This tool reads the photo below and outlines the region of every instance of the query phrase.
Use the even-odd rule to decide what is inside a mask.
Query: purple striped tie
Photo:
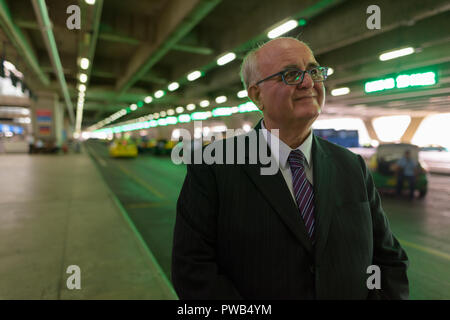
[[[301,215],[305,224],[306,229],[311,239],[313,240],[315,223],[314,218],[314,196],[313,187],[306,178],[304,167],[305,157],[301,151],[296,149],[291,152],[288,158],[292,175],[293,190],[298,207]]]

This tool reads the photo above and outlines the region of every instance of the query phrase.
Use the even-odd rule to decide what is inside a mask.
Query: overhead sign
[[[36,119],[38,135],[43,136],[50,136],[51,132],[52,120],[52,110],[46,109],[37,109],[36,112]]]
[[[52,112],[51,110],[43,109],[39,109],[37,110],[36,111],[36,121],[41,123],[45,122],[46,123],[51,123],[52,117]]]
[[[23,132],[23,128],[18,126],[5,124],[0,124],[0,132],[12,132],[16,134],[22,134]]]
[[[407,74],[401,74],[395,77],[390,77],[383,79],[367,82],[366,81],[364,89],[366,93],[376,92],[398,88],[398,89],[403,88],[425,86],[433,85],[437,83],[436,76],[436,72],[428,71],[430,72]]]

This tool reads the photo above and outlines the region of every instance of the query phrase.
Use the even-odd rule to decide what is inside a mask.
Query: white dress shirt
[[[306,163],[305,170],[305,174],[308,181],[313,185],[313,167],[311,149],[312,151],[312,129],[309,135],[301,145],[294,149],[292,149],[275,135],[265,128],[264,121],[261,121],[261,126],[263,130],[263,134],[267,143],[267,135],[270,135],[270,139],[277,139],[279,143],[279,154],[272,152],[272,155],[277,163],[284,178],[294,200],[296,201],[293,191],[292,175],[290,167],[288,160],[289,155],[291,151],[297,149],[301,151],[305,157]]]

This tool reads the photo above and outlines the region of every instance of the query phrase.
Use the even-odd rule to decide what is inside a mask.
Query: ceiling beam
[[[191,53],[203,55],[210,55],[214,53],[213,49],[205,47],[195,46],[189,45],[177,44],[173,46],[172,49],[178,51]]]
[[[332,67],[336,70],[344,70],[376,60],[379,61],[379,55],[384,52],[403,47],[412,47],[419,50],[426,50],[430,47],[438,45],[440,43],[450,41],[450,36],[447,30],[448,22],[450,18],[450,12],[423,20],[412,26],[404,26],[390,31],[335,50],[329,51],[323,54],[317,55],[319,63]],[[329,44],[333,46],[334,42]]]
[[[318,31],[312,33],[305,29],[301,39],[310,44],[316,55],[331,51],[398,28],[407,25],[411,25],[419,21],[438,14],[450,10],[450,3],[446,0],[434,0],[430,1],[416,0],[399,0],[395,1],[387,0],[379,0],[376,4],[380,7],[381,13],[381,28],[378,30],[369,30],[366,25],[366,20],[369,16],[366,12],[368,6],[374,3],[370,0],[362,1],[347,1],[325,16],[318,19],[314,25]]]
[[[246,12],[237,12],[228,18],[229,23],[216,26],[213,21],[208,21],[208,17],[205,22],[201,24],[199,32],[213,32],[221,36],[210,39],[208,44],[214,51],[219,54],[232,51],[240,57],[256,45],[267,40],[267,32],[282,21],[290,17],[294,19],[301,18],[311,19],[341,4],[344,0],[324,0],[284,1],[260,0],[260,5],[254,8],[251,15]],[[185,61],[176,68],[174,72],[174,78],[184,79],[187,74],[194,70],[200,70],[205,66],[216,67],[217,55],[210,55],[207,59],[203,56],[191,56],[189,61]],[[214,30],[209,30],[214,26]]]
[[[84,85],[88,87],[90,81],[93,64],[99,32],[99,29],[103,4],[103,0],[97,0],[93,6],[83,3],[82,7],[83,9],[83,22],[85,31],[82,35],[82,41],[80,41],[78,48],[78,53],[79,57],[87,58],[89,62],[87,70],[81,70],[79,71],[87,75],[87,80]],[[84,103],[77,106],[77,117],[75,131],[79,132],[81,129],[83,118],[83,113]]]
[[[164,9],[156,24],[157,33],[152,44],[142,44],[133,57],[126,69],[124,76],[117,81],[116,88],[118,92],[123,93],[147,73],[175,44],[184,36],[212,10],[221,0],[171,0]]]
[[[379,76],[392,72],[401,64],[402,69],[414,68],[448,61],[449,57],[441,54],[449,48],[443,43],[450,41],[447,32],[449,14],[441,14],[437,17],[431,17],[416,22],[413,26],[397,28],[376,36],[368,38],[354,44],[319,55],[318,60],[322,65],[333,67],[336,72],[326,81],[327,86],[332,87],[351,81],[356,81]],[[187,86],[184,90],[184,96],[191,97],[206,95],[210,92],[222,88],[232,87],[236,85],[240,86],[239,71],[236,64],[231,66],[226,66],[219,70],[208,73],[201,85]],[[386,62],[379,62],[378,55],[382,52],[391,48],[406,45],[421,46],[424,52]],[[309,30],[309,37],[313,38],[323,32],[321,25],[313,22],[316,28]],[[340,14],[330,10],[329,15],[322,16],[317,19],[324,20],[333,19],[333,15]],[[330,46],[334,46],[334,42],[329,40]]]
[[[40,30],[39,25],[37,22],[33,21],[18,19],[16,21],[16,25],[21,28],[26,29],[36,30]]]
[[[14,22],[11,15],[10,11],[7,5],[6,0],[0,0],[0,25],[16,49],[19,54],[23,57],[26,62],[35,73],[43,85],[48,86],[50,82],[49,77],[43,72],[41,68],[38,60],[31,46],[26,39],[24,35],[18,26]]]
[[[141,41],[135,38],[129,36],[112,33],[101,31],[99,34],[99,39],[107,41],[114,42],[124,43],[132,45],[138,45],[142,42]]]
[[[345,84],[368,80],[375,78],[381,78],[389,74],[402,72],[407,70],[425,67],[436,69],[436,65],[450,62],[450,55],[442,55],[442,52],[450,52],[450,41],[437,46],[432,47],[411,55],[387,61],[373,60],[364,64],[343,70],[341,70],[330,76],[326,81],[327,87],[334,88]]]
[[[39,24],[49,57],[53,67],[54,72],[57,76],[59,83],[66,105],[71,123],[73,124],[75,120],[74,115],[73,106],[70,97],[67,85],[64,75],[61,62],[56,44],[49,17],[45,0],[32,0],[33,7]]]

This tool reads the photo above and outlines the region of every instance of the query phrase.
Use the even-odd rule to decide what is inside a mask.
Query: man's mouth
[[[306,96],[295,98],[294,101],[305,99],[310,98],[315,98],[318,96],[312,95],[310,96]]]

